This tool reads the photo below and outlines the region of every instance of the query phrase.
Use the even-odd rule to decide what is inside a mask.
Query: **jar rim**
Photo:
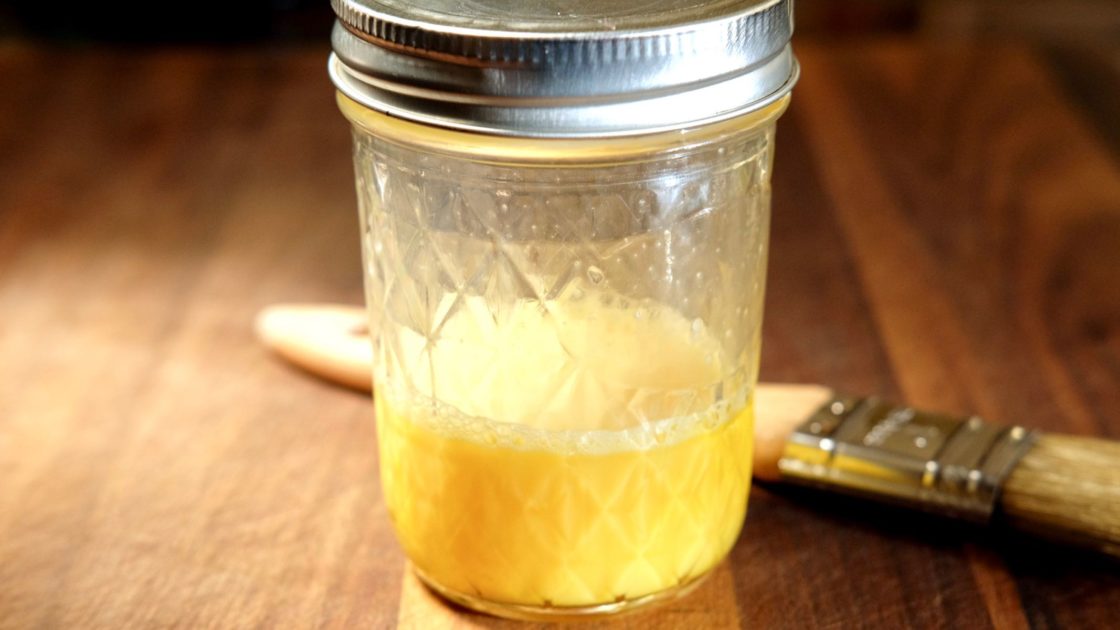
[[[733,135],[752,132],[776,121],[788,107],[791,96],[787,94],[766,106],[732,118],[670,131],[612,137],[551,138],[544,142],[539,138],[493,135],[434,126],[387,114],[356,101],[343,92],[337,91],[336,100],[340,111],[356,128],[389,142],[419,148],[428,152],[454,155],[476,160],[508,163],[553,165],[568,164],[601,165],[605,162],[632,161],[647,155],[651,160],[669,150],[686,151],[693,147],[716,142]]]

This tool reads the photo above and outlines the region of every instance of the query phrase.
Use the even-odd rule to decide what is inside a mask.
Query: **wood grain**
[[[6,43],[0,54],[0,628],[247,627],[502,628],[517,625],[447,607],[409,575],[380,498],[372,411],[367,397],[311,379],[271,359],[252,339],[252,317],[261,306],[277,301],[361,301],[361,278],[347,132],[324,72],[325,50],[62,50]],[[1120,437],[1120,155],[1099,104],[1120,90],[1120,78],[1094,66],[1093,81],[1112,81],[1094,98],[1075,68],[1022,45],[936,44],[897,40],[837,46],[798,41],[804,76],[779,130],[763,373],[766,380],[825,382],[847,391],[879,393],[919,404],[1069,432]],[[633,628],[806,627],[1022,628],[1105,627],[1120,625],[1120,575],[1115,566],[1015,539],[777,486],[754,489],[747,526],[727,562],[690,597],[608,625]]]

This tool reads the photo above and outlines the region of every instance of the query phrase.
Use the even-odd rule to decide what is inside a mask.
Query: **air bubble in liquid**
[[[586,274],[589,281],[593,284],[597,285],[602,283],[605,278],[604,272],[596,266],[593,265],[588,267]]]

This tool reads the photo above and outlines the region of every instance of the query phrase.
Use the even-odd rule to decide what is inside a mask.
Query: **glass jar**
[[[714,83],[661,77],[657,93],[609,82],[612,66],[600,55],[582,52],[607,78],[589,82],[555,61],[569,45],[605,36],[585,19],[583,35],[559,35],[540,15],[520,16],[515,2],[478,3],[472,29],[498,4],[484,44],[531,47],[494,60],[483,44],[432,44],[436,37],[396,33],[383,25],[396,19],[450,36],[470,37],[446,14],[380,2],[335,2],[340,19],[331,66],[341,110],[352,123],[370,328],[374,343],[374,383],[383,493],[398,536],[418,575],[436,591],[468,607],[506,616],[536,619],[613,613],[684,593],[726,556],[742,527],[750,484],[753,414],[763,300],[775,121],[785,108],[797,68],[788,51],[788,25],[762,60],[739,50],[740,77],[785,59],[760,98],[742,95],[689,112],[649,110],[651,97],[698,103],[696,93]],[[699,41],[712,36],[696,23],[724,30],[770,16],[768,24],[788,24],[788,3],[700,2],[706,22],[671,15],[652,25],[640,11],[627,32],[632,39],[674,28]],[[464,84],[441,64],[477,69],[480,58],[522,79]],[[667,49],[661,62],[683,63],[693,52]],[[390,71],[416,62],[432,64],[405,76]],[[413,42],[406,51],[378,37]],[[471,60],[448,58],[450,46]]]

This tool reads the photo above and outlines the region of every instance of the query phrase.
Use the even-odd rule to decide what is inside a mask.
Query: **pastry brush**
[[[1120,443],[1103,439],[1046,433],[1018,426],[1002,427],[975,416],[958,417],[889,404],[875,397],[847,397],[820,385],[759,384],[754,395],[756,411],[754,477],[761,480],[790,482],[929,511],[951,517],[1004,526],[1120,556]],[[256,323],[257,333],[266,346],[293,363],[317,375],[362,391],[370,391],[372,350],[363,308],[339,305],[272,305],[261,312]]]

